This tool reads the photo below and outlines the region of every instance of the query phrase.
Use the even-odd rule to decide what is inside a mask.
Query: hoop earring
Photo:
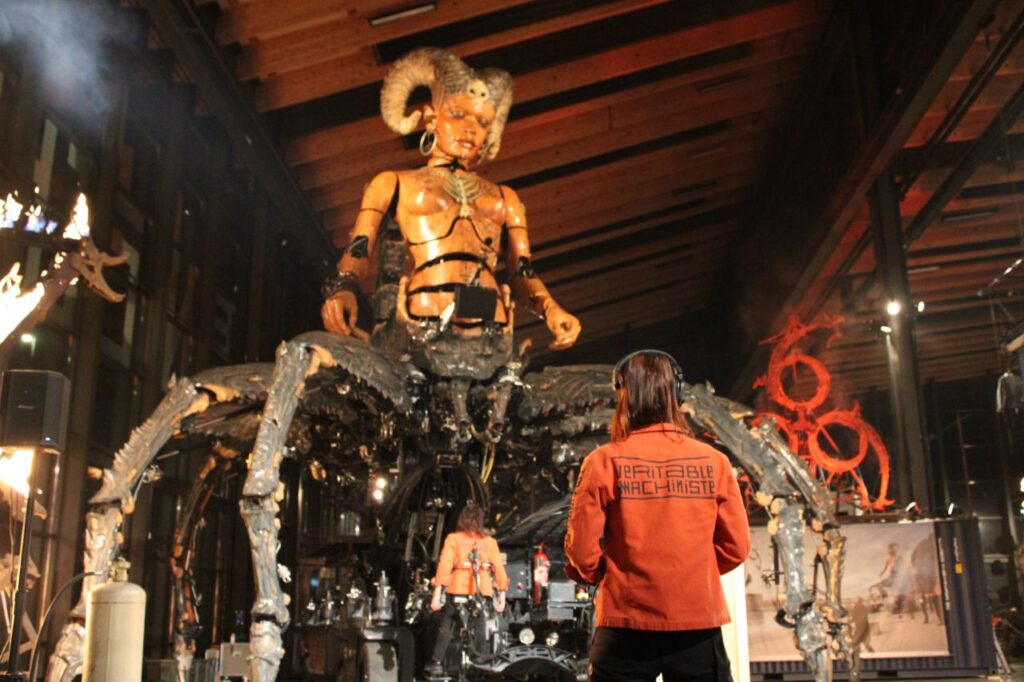
[[[436,147],[437,139],[435,132],[431,130],[425,130],[422,134],[419,143],[419,151],[424,156],[430,156]]]

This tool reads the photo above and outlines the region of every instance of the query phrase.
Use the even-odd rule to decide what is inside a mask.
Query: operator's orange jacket
[[[476,593],[470,554],[475,546],[480,554],[480,595],[491,596],[495,587],[498,591],[507,591],[509,580],[497,543],[493,537],[458,531],[448,535],[445,540],[434,579],[432,584],[446,587],[449,594],[458,595],[470,595]]]
[[[749,526],[745,509],[728,457],[709,446],[685,435],[676,425],[665,423],[634,430],[626,439],[602,446],[585,457],[574,494],[565,541],[567,559],[566,573],[577,581],[600,585],[595,604],[596,625],[644,630],[688,630],[714,628],[731,621],[719,577],[742,563],[750,550]]]

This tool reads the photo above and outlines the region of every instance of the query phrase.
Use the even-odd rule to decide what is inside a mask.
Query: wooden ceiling
[[[982,31],[910,137],[894,167],[897,188],[908,183],[899,206],[903,230],[924,229],[906,251],[912,305],[923,302],[923,311],[914,311],[920,380],[951,381],[998,373],[1016,366],[1016,359],[1004,350],[1009,334],[1024,318],[1024,267],[1014,267],[1024,251],[1024,171],[1017,165],[1024,156],[1024,122],[1005,119],[1005,111],[1024,83],[1024,44],[1019,44],[1024,3],[1004,0],[996,6],[995,20]],[[886,300],[875,274],[875,256],[871,243],[869,210],[867,204],[846,230],[842,242],[801,302],[802,315],[835,314],[846,316],[845,337],[821,355],[842,390],[851,395],[889,387],[883,325],[887,324]],[[985,156],[933,220],[917,220],[990,125],[999,138],[994,150]],[[1001,43],[1012,46],[963,115],[941,144],[925,148],[972,82],[978,86],[980,72]],[[930,159],[922,170],[919,162]]]
[[[815,71],[834,6],[827,0],[749,0],[727,3],[638,0],[188,0],[209,22],[222,52],[232,54],[233,76],[258,110],[290,172],[336,246],[345,245],[365,183],[379,170],[420,166],[415,134],[401,140],[385,127],[378,113],[380,83],[392,61],[416,46],[446,47],[475,67],[497,66],[515,76],[515,100],[499,158],[479,172],[520,192],[527,206],[537,269],[561,304],[582,319],[585,344],[722,305],[719,287],[749,226],[752,206],[785,142],[782,135]],[[1011,273],[984,295],[977,295],[1021,255],[1024,201],[1014,194],[1023,173],[1015,165],[1020,124],[1010,123],[1002,150],[986,159],[907,253],[913,299],[926,303],[916,322],[922,379],[954,380],[1003,368],[1007,357],[998,350],[1001,334],[1024,314],[1024,295]],[[978,76],[1018,28],[1021,0],[999,0],[994,19],[983,28],[908,140],[894,168],[897,174],[918,170],[901,201],[901,218],[908,227],[1024,82],[1024,50],[1007,50],[958,123],[935,145],[932,134],[948,122],[962,92],[978,86]],[[887,386],[883,332],[884,304],[875,276],[868,205],[844,229],[838,246],[795,307],[803,315],[840,314],[847,316],[846,337],[825,354],[839,385],[852,394]],[[542,355],[549,339],[542,323],[522,315],[518,328]],[[380,24],[380,18],[419,7],[426,11]]]

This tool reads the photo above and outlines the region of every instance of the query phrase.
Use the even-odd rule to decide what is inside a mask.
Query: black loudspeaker
[[[65,376],[56,372],[38,370],[9,370],[4,372],[0,381],[0,448],[39,448],[63,452],[65,448],[68,410],[70,399],[70,382]]]

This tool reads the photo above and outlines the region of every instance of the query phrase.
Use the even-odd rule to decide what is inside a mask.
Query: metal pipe
[[[960,450],[962,471],[964,478],[966,501],[969,516],[974,516],[973,495],[971,489],[971,482],[964,438],[962,422],[963,420],[963,414],[958,412],[956,416],[956,426],[958,441],[958,445]]]
[[[36,493],[42,468],[39,461],[41,454],[38,449],[34,449],[29,479],[29,488],[26,499],[20,546],[19,566],[14,593],[14,608],[10,633],[10,648],[8,656],[8,674],[11,679],[18,679],[18,663],[20,656],[22,625],[26,605],[27,589],[25,582],[31,549],[32,524],[36,501]]]

